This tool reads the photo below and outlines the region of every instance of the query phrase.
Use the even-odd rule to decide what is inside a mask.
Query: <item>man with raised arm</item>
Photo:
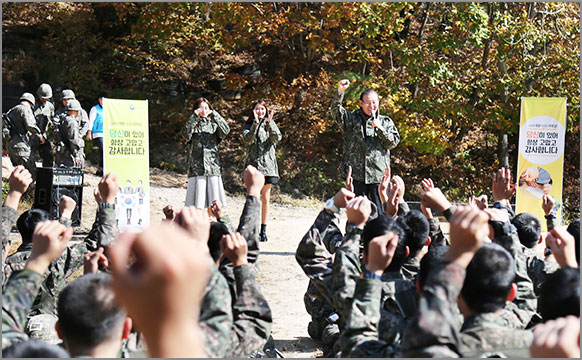
[[[384,213],[378,193],[378,188],[386,168],[390,166],[390,151],[400,142],[400,135],[391,118],[385,115],[379,115],[379,97],[375,90],[367,89],[360,96],[360,108],[354,112],[347,111],[342,104],[344,93],[351,83],[346,79],[339,81],[337,93],[331,103],[331,115],[339,125],[344,135],[343,171],[347,172],[348,166],[352,167],[353,185],[356,196],[365,195],[377,206],[379,213]]]

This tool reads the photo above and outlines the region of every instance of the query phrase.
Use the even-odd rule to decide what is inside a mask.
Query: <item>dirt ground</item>
[[[303,297],[309,281],[295,260],[295,251],[300,240],[313,222],[319,211],[319,206],[301,207],[272,203],[267,232],[269,241],[260,245],[261,253],[258,260],[259,271],[258,280],[262,290],[268,301],[273,313],[273,322],[272,334],[277,348],[286,357],[310,358],[322,355],[317,343],[310,338],[307,332],[307,325],[310,319],[304,307]],[[168,204],[172,204],[176,210],[183,207],[186,191],[186,176],[174,173],[151,169],[150,174],[150,223],[158,223],[163,217],[162,208]],[[87,166],[84,183],[82,214],[82,225],[75,230],[76,238],[80,239],[90,231],[96,209],[96,203],[93,196],[93,190],[100,178],[94,175],[95,168]],[[224,210],[236,227],[244,204],[244,196],[227,196],[227,203]],[[14,230],[11,235],[14,242],[9,252],[15,251],[20,244],[19,234]],[[82,275],[81,268],[74,277]]]

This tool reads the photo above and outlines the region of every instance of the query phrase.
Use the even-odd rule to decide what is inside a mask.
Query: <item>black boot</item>
[[[268,241],[266,233],[266,224],[261,224],[260,237],[259,241],[260,240],[262,242],[266,242]]]

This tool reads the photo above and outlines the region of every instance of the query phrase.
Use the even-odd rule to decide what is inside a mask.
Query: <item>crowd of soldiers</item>
[[[61,92],[62,106],[55,113],[55,107],[51,100],[53,94],[51,86],[43,83],[37,89],[38,102],[32,93],[25,92],[20,96],[19,103],[3,115],[3,136],[6,149],[11,161],[14,166],[21,165],[25,166],[34,178],[36,174],[36,159],[42,161],[42,167],[83,167],[85,158],[83,136],[89,131],[89,118],[86,111],[82,108],[80,103],[75,97],[73,90],[66,89]]]

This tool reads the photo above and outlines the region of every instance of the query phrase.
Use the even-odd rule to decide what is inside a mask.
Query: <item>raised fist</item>
[[[339,94],[343,94],[348,87],[349,87],[350,83],[351,82],[347,79],[342,79],[338,84],[338,92]]]

